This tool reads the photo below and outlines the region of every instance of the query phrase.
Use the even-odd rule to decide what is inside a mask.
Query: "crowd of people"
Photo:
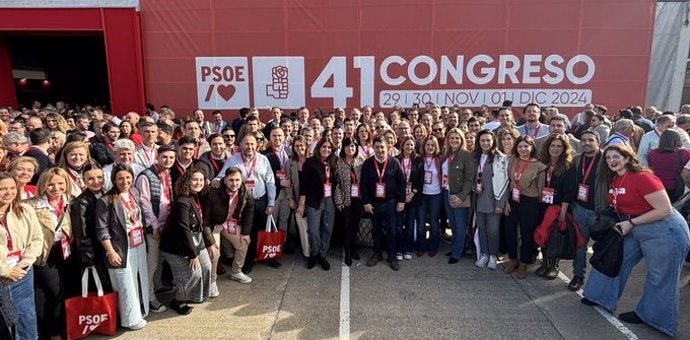
[[[257,235],[271,216],[279,229],[286,231],[285,254],[301,252],[306,268],[331,269],[328,253],[332,244],[342,244],[345,266],[362,259],[370,268],[385,260],[394,272],[416,257],[436,257],[443,239],[451,243],[447,264],[462,262],[469,251],[477,251],[474,266],[502,271],[521,280],[530,275],[529,265],[540,264],[533,274],[551,280],[558,276],[560,258],[535,244],[535,231],[553,209],[555,225],[572,217],[585,244],[576,251],[569,291],[584,289],[583,303],[614,311],[632,269],[643,257],[647,265],[644,292],[635,310],[618,315],[624,322],[645,323],[671,336],[678,332],[680,275],[690,244],[687,222],[671,205],[682,196],[690,179],[690,105],[684,105],[679,113],[632,106],[612,114],[602,105],[588,105],[571,119],[554,108],[532,104],[514,109],[509,101],[498,109],[425,106],[378,112],[371,107],[312,111],[303,107],[289,114],[274,106],[265,120],[258,109],[240,109],[238,118],[228,122],[220,111],[214,111],[209,121],[205,112],[197,109],[188,117],[180,117],[171,108],[148,105],[145,113],[128,112],[119,118],[98,107],[75,108],[60,102],[50,106],[36,102],[25,108],[0,107],[0,311],[3,336],[34,340],[39,333],[56,340],[65,335],[65,299],[81,293],[80,275],[85,268],[95,267],[107,291],[117,291],[120,326],[134,330],[145,327],[147,314],[164,312],[169,308],[182,315],[192,313],[193,305],[220,295],[217,281],[229,265],[230,279],[249,285],[257,251]],[[605,209],[613,209],[618,217],[614,228],[624,240],[624,256],[618,276],[607,276],[593,268],[585,281],[590,228]],[[362,258],[360,224],[370,220],[373,255]],[[167,306],[158,301],[157,294],[174,291],[174,300]],[[35,289],[42,290],[41,306],[35,306]],[[262,262],[274,269],[282,265],[278,260]],[[471,241],[477,232],[479,241],[476,250]]]

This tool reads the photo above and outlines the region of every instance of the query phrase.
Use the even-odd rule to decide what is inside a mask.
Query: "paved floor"
[[[620,330],[595,309],[581,304],[578,295],[565,289],[567,284],[561,279],[547,281],[532,274],[525,280],[520,280],[499,270],[493,271],[474,267],[472,258],[464,258],[456,265],[448,265],[446,256],[414,258],[403,262],[400,272],[393,272],[384,261],[372,268],[366,267],[363,260],[349,268],[338,265],[341,257],[334,249],[329,258],[333,268],[327,272],[317,267],[308,271],[300,255],[292,255],[282,260],[283,266],[277,269],[258,264],[252,273],[254,283],[243,285],[230,280],[228,274],[219,277],[220,296],[196,307],[189,316],[179,316],[172,311],[148,316],[149,325],[143,330],[118,333],[118,339],[331,339],[335,338],[370,339],[633,339],[662,339],[669,338],[645,325],[618,324],[624,328]],[[644,262],[636,270],[620,303],[620,311],[630,311],[641,293],[644,272]],[[690,339],[690,285],[681,288],[681,332],[677,339]],[[563,275],[571,276],[570,261],[561,261]],[[681,280],[686,286],[690,278],[690,269],[685,267]],[[362,250],[363,259],[369,256],[370,251]]]

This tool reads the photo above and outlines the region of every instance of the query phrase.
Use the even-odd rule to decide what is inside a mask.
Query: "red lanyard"
[[[53,206],[52,204],[48,203],[54,210],[56,212],[54,212],[58,220],[59,219],[62,217],[62,216],[64,212],[64,202],[62,197],[61,197],[58,202],[57,205]]]
[[[586,157],[585,158],[584,153],[581,162],[581,167],[583,174],[583,178],[581,182],[582,184],[586,183],[594,164],[595,163],[598,156],[593,157],[593,158],[586,170],[585,172],[584,166]]]
[[[190,166],[193,165],[194,162],[192,160],[189,165],[185,167],[178,161],[176,161],[175,165],[181,175],[185,173]]]
[[[194,159],[198,159],[200,147],[200,145],[197,145],[194,150],[193,157]]]
[[[655,127],[653,130],[657,137],[660,138],[660,134]]]
[[[379,183],[383,183],[383,177],[387,168],[388,160],[389,159],[387,156],[383,164],[383,168],[382,171],[379,169],[378,162],[374,156],[374,163],[377,174],[379,179]]]
[[[518,173],[518,165],[521,160],[521,159],[518,158],[515,163],[514,168],[514,179],[517,183],[518,187],[519,186],[522,175],[525,171],[530,162],[531,161],[525,161],[524,165]]]
[[[412,160],[411,157],[409,158],[404,158],[402,159],[403,171],[405,175],[406,181],[410,182],[409,181],[411,173],[411,164]]]
[[[549,166],[548,169],[546,176],[546,186],[547,188],[551,188],[551,181],[553,173],[554,168],[553,166]]]
[[[226,220],[227,221],[233,220],[232,219],[233,214],[234,216],[235,209],[236,209],[239,197],[239,193],[235,192],[234,196],[229,200],[228,213]]]
[[[284,167],[285,163],[287,159],[287,156],[285,151],[282,147],[280,151],[275,150],[275,148],[273,148],[273,151],[277,158],[278,158],[280,165],[280,167],[281,171]]]
[[[330,180],[331,176],[330,172],[330,168],[327,163],[324,163],[325,174],[326,178],[326,184],[330,184]]]
[[[163,191],[164,194],[170,203],[172,201],[171,188],[171,180],[169,172],[167,170],[160,168],[157,164],[156,167],[160,176],[161,180],[161,184]]]
[[[358,181],[356,173],[354,168],[351,164],[346,161],[345,162],[350,168],[350,172],[352,184],[354,184],[358,183]]]
[[[0,220],[0,225],[5,229],[7,237],[7,250],[11,252],[13,248],[13,244],[10,232],[6,222],[7,215],[5,215],[5,218]],[[7,212],[8,214],[9,212],[9,208]]]
[[[255,155],[251,165],[251,167],[249,167],[243,155],[244,154],[240,154],[244,167],[247,173],[247,179],[251,179],[252,177],[253,172],[255,168],[257,156]]]
[[[197,198],[193,198],[194,209],[199,217],[199,221],[202,222],[203,220],[203,215],[200,204]]]
[[[617,211],[617,198],[620,192],[620,190],[623,186],[623,184],[629,172],[626,172],[622,177],[616,176],[613,180],[611,186],[613,190],[613,198],[612,202],[615,210]],[[615,185],[617,181],[620,178],[618,185]]]
[[[542,126],[541,125],[539,122],[538,125],[535,129],[534,131],[535,131],[533,138],[536,139]],[[528,128],[525,124],[525,130],[528,135],[530,134],[527,131]]]
[[[211,157],[210,158],[210,162],[212,167],[214,171],[214,175],[218,173],[220,169],[220,165],[218,163],[219,161],[223,161],[224,164],[224,160],[217,160]]]
[[[125,201],[120,195],[119,199],[124,208],[126,209],[129,214],[129,219],[131,223],[136,224],[137,220],[137,207],[134,201],[134,200],[133,196],[129,193],[127,193],[129,200],[130,201]]]
[[[478,177],[481,177],[483,174],[484,164],[486,163],[482,163],[481,158],[481,154],[478,163],[478,173],[477,171]],[[484,161],[488,160],[488,156],[487,154],[487,159]]]
[[[72,180],[72,182],[78,186],[79,188],[83,190],[85,188],[85,184],[83,180],[83,179],[76,175],[75,176],[75,172],[71,169],[68,169],[67,173]]]
[[[142,149],[144,156],[146,159],[147,164],[152,164],[152,163],[157,157],[157,149],[153,148],[154,154],[153,158],[152,159],[149,155],[149,154],[151,151],[146,149],[146,147],[142,145]]]
[[[425,157],[425,170],[427,171],[431,171],[431,166],[435,165],[435,159],[432,157]],[[430,164],[427,160],[427,158],[431,158],[431,162]]]

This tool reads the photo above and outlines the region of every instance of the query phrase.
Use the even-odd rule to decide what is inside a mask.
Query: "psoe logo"
[[[78,321],[80,328],[83,324],[83,327],[82,335],[85,335],[91,332],[100,326],[100,324],[109,320],[108,315],[106,314],[94,314],[92,315],[79,315]]]

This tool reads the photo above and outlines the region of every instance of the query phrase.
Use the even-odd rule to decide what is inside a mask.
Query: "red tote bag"
[[[265,230],[258,233],[257,246],[255,261],[267,261],[272,259],[276,260],[282,258],[283,254],[283,244],[285,237],[285,232],[282,230],[278,230],[272,215],[268,215]]]
[[[84,270],[82,277],[82,295],[65,300],[67,331],[68,339],[76,339],[83,338],[92,333],[97,333],[105,335],[115,335],[117,326],[117,315],[118,297],[116,292],[104,294],[102,284],[97,272],[94,267],[89,267]],[[88,283],[89,271],[93,274],[94,280],[97,288],[97,292],[88,293]]]

